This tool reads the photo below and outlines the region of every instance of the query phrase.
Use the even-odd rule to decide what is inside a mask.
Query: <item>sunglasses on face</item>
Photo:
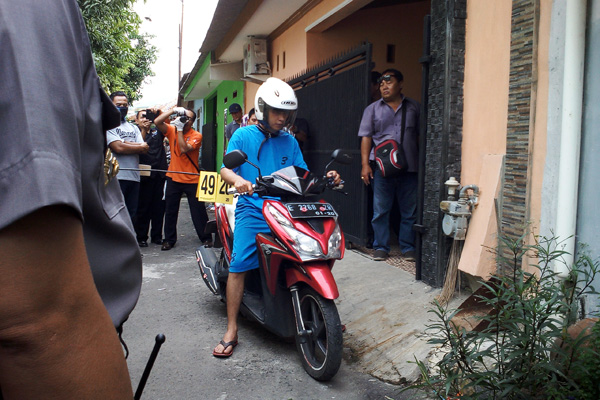
[[[382,75],[379,79],[378,77],[377,83],[380,84],[384,81],[386,82],[390,82],[391,78],[394,77],[395,77],[395,75],[387,74],[386,75]]]

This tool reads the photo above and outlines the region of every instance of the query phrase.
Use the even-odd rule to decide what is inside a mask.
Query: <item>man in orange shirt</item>
[[[171,161],[168,170],[195,173],[200,171],[198,165],[199,151],[202,141],[202,134],[191,128],[197,116],[194,112],[181,107],[174,107],[162,113],[155,119],[156,128],[169,140],[171,151]],[[168,251],[174,246],[177,240],[177,222],[181,197],[184,192],[187,197],[193,223],[198,236],[203,244],[212,246],[212,235],[203,233],[208,219],[204,203],[199,201],[196,196],[198,183],[198,176],[171,172],[167,172],[167,182],[165,195],[166,209],[164,227],[164,240],[161,250]],[[176,118],[169,124],[166,119],[175,114]],[[160,112],[153,108],[152,112]]]

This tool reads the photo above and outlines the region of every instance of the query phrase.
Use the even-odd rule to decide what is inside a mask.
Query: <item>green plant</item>
[[[135,0],[77,0],[87,29],[95,66],[102,86],[107,93],[122,90],[126,93],[131,103],[141,97],[141,86],[146,78],[154,75],[151,68],[156,59],[156,47],[151,44],[152,35],[140,34],[139,30],[142,20],[133,8]]]
[[[430,311],[436,318],[428,327],[431,337],[428,343],[441,346],[443,357],[430,368],[421,360],[415,360],[421,371],[422,381],[411,387],[426,387],[433,391],[439,399],[585,399],[589,390],[600,381],[600,364],[597,353],[600,329],[595,326],[591,339],[581,336],[573,338],[567,334],[567,329],[577,318],[581,298],[585,295],[598,295],[591,283],[600,269],[599,264],[586,255],[579,256],[572,266],[566,279],[559,277],[552,269],[553,263],[560,262],[565,254],[557,240],[536,237],[534,245],[524,245],[524,235],[517,240],[502,239],[503,248],[498,251],[498,269],[502,274],[482,283],[488,291],[487,296],[478,296],[478,300],[493,311],[479,318],[483,327],[480,331],[468,331],[451,321],[459,310],[449,310],[436,302]],[[533,274],[520,269],[521,261],[525,255],[535,258],[537,273]]]
[[[577,384],[578,390],[575,398],[582,400],[595,400],[600,399],[600,355],[598,351],[600,350],[600,322],[596,322],[591,329],[591,333],[585,340],[577,357],[579,357],[579,362],[575,364],[572,370],[571,377]]]

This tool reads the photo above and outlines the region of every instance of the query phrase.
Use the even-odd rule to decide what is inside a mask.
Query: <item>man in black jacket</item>
[[[138,208],[134,226],[139,247],[147,247],[148,233],[151,225],[150,238],[153,244],[163,244],[162,233],[165,210],[164,190],[165,180],[165,172],[151,171],[149,176],[144,176],[145,174],[141,172]],[[139,158],[140,168],[146,166],[158,170],[167,170],[168,166],[164,144],[164,135],[154,127],[152,127],[153,121],[147,118],[147,110],[139,110],[136,116],[136,123],[139,128],[144,141],[148,144],[149,149],[147,154],[141,154]]]

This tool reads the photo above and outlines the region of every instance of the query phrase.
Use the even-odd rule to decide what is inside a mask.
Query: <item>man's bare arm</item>
[[[181,154],[184,154],[192,150],[193,150],[194,147],[185,142],[182,131],[177,131],[177,143],[179,150]]]
[[[111,151],[117,154],[143,154],[148,152],[149,148],[148,144],[145,142],[141,143],[127,142],[123,142],[116,140],[108,144]]]
[[[169,116],[173,114],[173,108],[175,107],[171,107],[171,108],[163,112],[162,112],[155,118],[154,123],[156,127],[161,133],[166,134],[169,124],[165,123],[169,117]],[[152,111],[155,112],[160,111],[158,110],[153,108]]]
[[[246,180],[240,176],[236,174],[233,170],[226,168],[222,168],[220,171],[220,175],[225,182],[231,185],[236,188],[239,193],[247,193],[251,195],[253,191],[252,183]]]
[[[131,399],[133,395],[128,371],[118,337],[94,284],[84,244],[81,221],[73,210],[66,206],[54,206],[41,209],[0,230],[0,372],[0,386],[5,398],[84,399]]]
[[[361,179],[365,185],[369,185],[371,180],[373,179],[373,172],[371,168],[369,158],[372,146],[372,138],[367,136],[362,137],[361,144]]]

